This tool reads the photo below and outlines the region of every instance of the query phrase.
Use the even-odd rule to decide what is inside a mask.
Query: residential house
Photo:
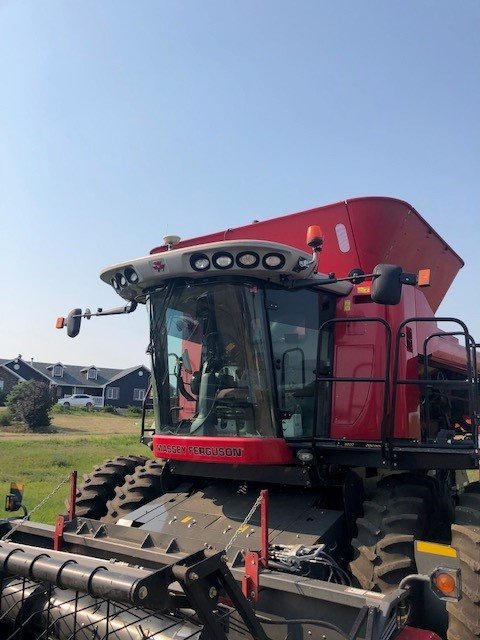
[[[141,406],[149,385],[150,377],[150,370],[143,365],[139,365],[125,369],[118,369],[93,366],[83,366],[64,364],[60,362],[50,363],[23,360],[21,355],[12,359],[0,359],[0,389],[9,392],[15,385],[28,380],[35,380],[42,381],[48,384],[57,399],[76,393],[92,395],[97,406],[109,405],[120,408],[124,408],[128,406]]]

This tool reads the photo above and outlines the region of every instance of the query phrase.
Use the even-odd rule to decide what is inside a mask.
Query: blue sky
[[[118,298],[97,276],[106,264],[146,254],[168,232],[186,237],[364,194],[392,195],[410,201],[467,262],[440,311],[464,317],[480,340],[479,296],[480,236],[480,134],[479,130],[480,96],[480,3],[476,0],[311,1],[307,0],[72,1],[9,1],[0,2],[0,230],[2,293],[0,316],[0,358],[17,356],[82,364],[129,366],[143,360],[147,336],[146,313],[89,322],[75,341],[52,329],[55,317],[74,307],[117,305]]]

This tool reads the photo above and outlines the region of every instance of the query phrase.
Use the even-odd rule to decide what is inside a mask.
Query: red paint
[[[307,250],[306,233],[309,226],[320,225],[324,238],[324,243],[319,260],[319,268],[324,274],[333,271],[338,275],[346,275],[352,268],[359,267],[369,274],[377,263],[399,264],[407,271],[416,272],[425,268],[431,268],[431,286],[422,290],[433,310],[437,308],[464,262],[431,227],[412,206],[401,200],[385,197],[361,197],[255,223],[181,241],[175,248],[189,247],[200,244],[226,240],[245,239],[266,240],[290,245],[303,251]],[[349,240],[350,250],[344,253],[340,249],[335,228],[339,224],[344,225]],[[152,255],[166,250],[165,245],[152,248]]]
[[[53,544],[53,549],[56,551],[60,551],[63,543],[63,534],[64,528],[67,518],[63,515],[58,515],[54,531]]]
[[[380,438],[380,426],[383,410],[383,401],[384,385],[379,383],[351,381],[333,383],[330,437],[337,439],[360,440],[374,440]],[[385,376],[385,328],[380,322],[341,322],[335,325],[334,350],[334,377],[379,378]],[[370,301],[355,303],[356,291],[347,298],[339,298],[337,305],[336,318],[352,318],[385,317],[385,308]]]
[[[182,241],[178,248],[227,240],[253,239],[280,242],[306,251],[306,233],[309,226],[321,226],[324,242],[319,259],[319,271],[346,275],[353,267],[359,267],[369,274],[377,263],[400,264],[405,271],[417,272],[425,268],[431,269],[431,286],[421,289],[405,286],[400,305],[387,307],[374,303],[368,295],[368,282],[354,289],[349,296],[338,299],[336,318],[379,317],[387,321],[392,328],[391,377],[397,329],[405,318],[419,316],[432,316],[463,264],[462,260],[408,203],[391,198],[367,197],[355,199]],[[287,464],[292,462],[292,454],[283,439],[186,437],[156,435],[154,439],[154,453],[158,457],[205,462],[237,464]],[[385,386],[379,382],[352,382],[333,383],[330,437],[334,439],[359,440],[380,440]],[[352,323],[339,323],[335,329],[333,377],[349,377],[384,378],[387,359],[384,325],[377,323]],[[399,385],[397,392],[396,415],[393,435],[398,439],[420,440],[420,391],[416,385]],[[409,325],[408,339],[400,341],[399,378],[418,379],[418,356],[422,354],[424,340],[430,334],[439,331],[436,322]],[[431,362],[460,371],[466,371],[465,351],[453,336],[430,341]],[[242,452],[237,455],[214,455],[202,453],[201,447],[234,448]],[[185,418],[195,413],[195,403],[185,403]],[[339,224],[349,244],[341,246]],[[200,358],[189,343],[188,348],[193,357]],[[156,247],[151,253],[162,253],[166,247]],[[159,451],[157,446],[169,446],[170,451]],[[388,393],[392,398],[392,384]]]
[[[258,553],[249,551],[245,555],[245,561],[244,574],[242,578],[242,591],[245,598],[252,602],[257,602],[259,593],[259,582],[260,560]]]
[[[70,521],[75,518],[76,499],[77,485],[77,471],[72,471],[70,475],[70,488],[69,503],[68,516]]]
[[[433,632],[432,631],[415,628],[407,626],[402,630],[398,636],[396,636],[396,640],[442,640],[440,636]]]
[[[153,451],[155,456],[159,458],[200,462],[257,465],[280,465],[292,463],[293,459],[292,451],[282,438],[219,437],[201,436],[191,437],[187,436],[153,435]]]

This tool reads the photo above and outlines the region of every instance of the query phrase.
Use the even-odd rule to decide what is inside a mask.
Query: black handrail
[[[317,374],[316,378],[316,382],[360,382],[383,383],[384,387],[383,400],[383,406],[381,427],[382,458],[385,459],[386,449],[386,441],[388,425],[388,414],[390,394],[391,349],[392,335],[391,325],[384,319],[379,317],[355,317],[351,318],[333,318],[326,321],[319,327],[319,337],[318,344],[317,363],[320,362],[320,352],[322,344],[320,336],[328,325],[347,323],[375,322],[383,325],[385,329],[385,347],[386,351],[385,374],[383,377],[348,377],[322,376]],[[314,434],[312,445],[315,441],[315,436]]]

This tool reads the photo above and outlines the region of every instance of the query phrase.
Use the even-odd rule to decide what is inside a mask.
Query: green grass
[[[0,518],[21,514],[6,513],[3,509],[4,497],[9,491],[11,480],[25,483],[24,502],[30,512],[60,481],[68,476],[71,470],[77,469],[80,480],[82,474],[90,472],[94,466],[106,459],[121,455],[134,454],[149,455],[149,450],[139,442],[138,432],[130,435],[83,436],[85,437],[47,435],[39,439],[25,435],[0,439]],[[69,487],[67,483],[42,507],[33,515],[32,520],[45,523],[53,523],[59,513],[65,513],[64,502],[68,495]]]
[[[25,484],[24,502],[29,511],[33,508],[74,469],[78,471],[80,483],[83,474],[91,471],[93,467],[106,459],[121,455],[135,454],[149,456],[149,450],[139,442],[139,418],[134,416],[127,417],[94,412],[74,412],[70,414],[54,413],[52,423],[57,434],[26,434],[10,433],[0,429],[0,518],[13,516],[22,513],[10,514],[3,510],[4,496],[8,493],[11,481],[21,482]],[[33,515],[32,520],[53,524],[58,514],[65,512],[64,502],[68,495],[69,487],[66,483],[50,500]],[[470,481],[479,480],[479,471],[468,471]]]

